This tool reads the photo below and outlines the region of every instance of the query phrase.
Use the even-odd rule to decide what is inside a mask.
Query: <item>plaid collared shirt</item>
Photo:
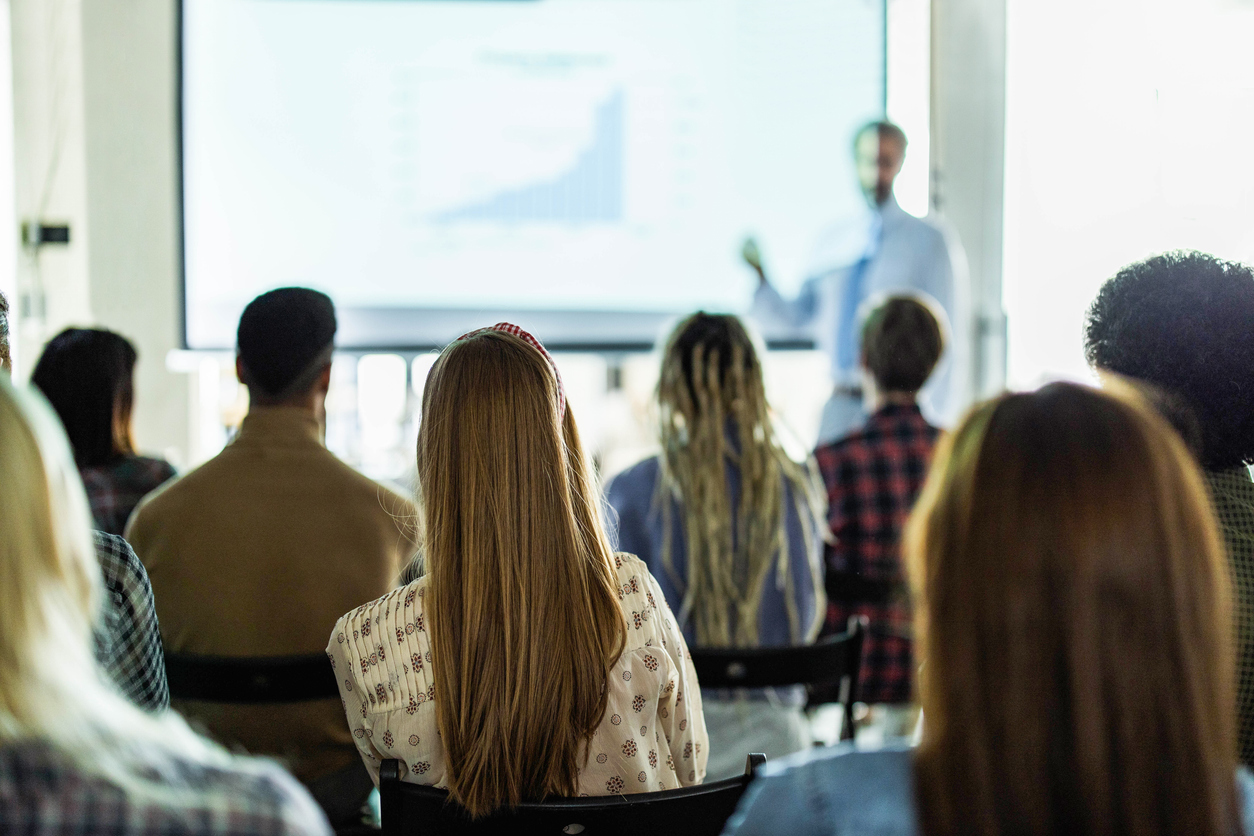
[[[1247,467],[1240,465],[1228,470],[1204,472],[1208,485],[1213,506],[1226,546],[1233,589],[1234,633],[1237,642],[1236,677],[1238,712],[1238,754],[1242,763],[1254,766],[1254,485]]]
[[[907,702],[912,698],[913,660],[911,613],[905,586],[900,549],[901,530],[922,487],[939,430],[926,422],[917,406],[889,405],[869,417],[863,428],[838,441],[817,449],[815,455],[828,492],[829,524],[837,542],[826,549],[828,610],[823,634],[843,632],[851,615],[867,615],[871,626],[864,645],[859,700],[869,703]]]
[[[38,740],[0,746],[0,833],[34,836],[330,836],[329,825],[307,792],[277,765],[267,764],[245,770],[221,766],[210,766],[163,754],[124,787],[112,778],[86,773],[63,755]]]
[[[161,459],[132,455],[109,465],[80,468],[80,473],[98,530],[111,534],[122,535],[130,515],[143,497],[176,475],[172,465]]]
[[[120,537],[97,531],[94,536],[97,557],[101,567],[106,594],[101,623],[95,631],[96,658],[120,691],[139,707],[152,711],[164,710],[170,703],[162,646],[151,586],[143,566],[128,543]]]

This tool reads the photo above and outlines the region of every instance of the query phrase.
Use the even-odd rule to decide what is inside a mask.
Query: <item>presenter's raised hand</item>
[[[759,279],[760,283],[764,284],[768,281],[762,265],[761,256],[756,240],[752,237],[748,237],[744,241],[742,245],[741,255],[744,260],[755,272]]]

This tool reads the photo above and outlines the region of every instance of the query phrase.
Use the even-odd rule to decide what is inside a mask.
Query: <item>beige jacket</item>
[[[165,647],[171,652],[233,656],[274,656],[321,653],[339,616],[390,591],[415,548],[409,534],[414,509],[411,503],[353,470],[326,449],[314,414],[299,408],[254,408],[244,420],[238,437],[220,455],[147,497],[137,509],[125,534],[148,570]],[[351,764],[357,755],[342,708],[336,699],[303,703],[265,706],[233,706],[196,702],[175,702],[175,707],[223,743],[281,759],[302,780],[307,782]]]

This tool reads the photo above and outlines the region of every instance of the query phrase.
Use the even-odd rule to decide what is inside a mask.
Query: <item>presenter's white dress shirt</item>
[[[829,358],[835,383],[848,386],[859,382],[857,364],[842,369],[838,350],[845,287],[854,276],[862,258],[867,260],[862,277],[862,302],[886,294],[910,292],[928,295],[948,314],[950,330],[949,348],[919,399],[932,422],[950,425],[969,401],[968,368],[972,335],[966,293],[967,264],[961,246],[953,234],[931,219],[921,219],[906,213],[892,196],[884,205],[826,231],[816,244],[805,281],[796,299],[785,299],[770,282],[761,286],[755,294],[752,312],[769,337],[812,339]]]

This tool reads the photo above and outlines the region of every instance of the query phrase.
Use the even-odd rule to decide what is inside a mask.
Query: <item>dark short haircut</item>
[[[328,362],[337,327],[334,305],[327,295],[308,288],[288,287],[264,293],[248,304],[241,317],[237,335],[237,350],[245,372],[245,383],[270,397],[284,397],[307,391],[314,382],[323,365],[318,359],[325,357]]]
[[[1207,469],[1226,469],[1254,461],[1254,273],[1249,267],[1194,251],[1175,251],[1126,266],[1104,284],[1088,312],[1085,330],[1085,356],[1091,366],[1150,383],[1184,400],[1200,424],[1202,440],[1200,463]]]
[[[922,388],[944,352],[945,340],[941,324],[929,306],[912,296],[892,296],[877,306],[868,315],[863,327],[861,346],[863,360],[879,389],[884,392],[915,392]]]
[[[34,369],[31,381],[46,397],[62,421],[77,463],[81,467],[106,465],[134,452],[130,431],[133,402],[133,374],[138,355],[131,341],[109,330],[69,328],[56,335],[45,347]]]
[[[8,320],[9,304],[3,293],[0,293],[0,368],[7,368],[11,365],[9,326]]]
[[[853,143],[855,151],[858,142],[864,134],[874,130],[877,134],[880,140],[890,139],[898,143],[904,154],[908,144],[904,131],[896,124],[886,120],[876,120],[863,124],[854,135]]]

